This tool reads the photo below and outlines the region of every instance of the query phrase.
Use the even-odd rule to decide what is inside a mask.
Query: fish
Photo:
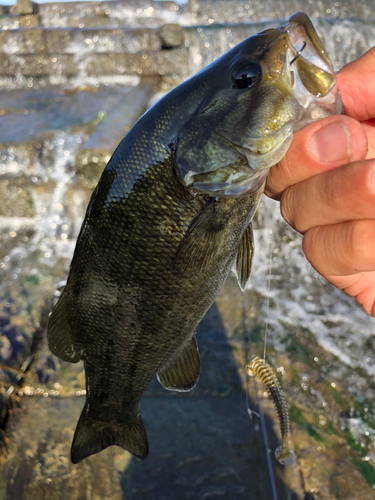
[[[289,418],[288,411],[283,392],[273,371],[269,364],[265,360],[258,357],[255,357],[245,365],[245,372],[250,376],[254,376],[260,379],[265,385],[269,393],[272,398],[278,414],[281,434],[281,445],[276,448],[275,452],[275,456],[279,463],[285,466],[289,466],[295,463],[295,454],[289,447]]]
[[[73,464],[112,445],[118,445],[140,459],[147,458],[148,441],[140,410],[140,397],[155,375],[162,386],[169,391],[191,391],[197,383],[200,371],[200,361],[196,338],[196,327],[215,299],[233,266],[241,289],[245,289],[250,276],[254,246],[251,222],[262,194],[269,169],[285,156],[295,131],[319,118],[341,113],[342,106],[332,65],[308,17],[298,12],[284,25],[249,37],[195,75],[172,90],[150,108],[134,125],[115,150],[91,196],[75,248],[66,285],[50,317],[47,334],[50,350],[61,359],[74,363],[83,360],[86,378],[86,401],[76,427],[71,450]]]

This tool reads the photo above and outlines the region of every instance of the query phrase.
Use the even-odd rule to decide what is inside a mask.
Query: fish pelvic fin
[[[52,353],[65,361],[76,363],[81,360],[75,349],[73,341],[73,335],[69,320],[70,316],[69,311],[69,306],[67,296],[64,290],[51,315],[48,323],[47,334],[49,347]]]
[[[138,459],[142,460],[146,458],[148,454],[148,443],[146,431],[139,410],[137,419],[129,423],[106,422],[99,421],[92,418],[87,418],[82,416],[86,413],[86,405],[79,420],[77,426],[73,440],[71,451],[71,459],[72,463],[76,464],[88,457],[99,452],[112,445],[116,445],[128,451]]]
[[[254,251],[254,241],[252,228],[252,224],[250,223],[243,235],[241,240],[239,246],[236,259],[236,270],[238,282],[240,287],[243,292],[250,277],[251,273]]]
[[[193,389],[197,383],[199,377],[200,367],[200,361],[197,343],[194,335],[189,341],[184,344],[182,349],[169,360],[157,374],[157,378],[161,385],[167,390],[183,392],[187,392]]]

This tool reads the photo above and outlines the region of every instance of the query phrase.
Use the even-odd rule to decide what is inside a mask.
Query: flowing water
[[[19,89],[16,80],[0,93],[0,277],[0,371],[3,388],[0,399],[13,418],[1,414],[0,435],[8,443],[9,455],[3,462],[0,481],[0,498],[120,498],[133,499],[236,498],[329,499],[375,499],[375,324],[353,300],[323,281],[310,267],[301,251],[301,238],[281,219],[277,203],[264,198],[255,221],[255,256],[251,281],[243,298],[231,276],[200,328],[199,337],[203,364],[201,381],[190,397],[169,396],[153,383],[146,395],[143,408],[153,453],[145,463],[135,463],[128,454],[111,449],[73,468],[68,461],[69,446],[84,394],[84,378],[81,366],[61,362],[49,353],[44,337],[49,310],[64,283],[84,213],[96,177],[76,167],[77,158],[91,136],[100,129],[122,136],[111,116],[124,103],[131,124],[160,93],[157,87],[145,94],[144,103],[134,111],[134,87],[140,82],[138,76],[122,80],[122,86],[108,80],[105,87],[87,77],[84,66],[74,83],[78,92],[64,87]],[[106,26],[155,27],[165,22],[178,22],[185,26],[185,46],[189,55],[182,78],[189,77],[247,36],[280,23],[298,9],[316,17],[312,20],[337,69],[375,45],[375,2],[346,1],[334,2],[291,0],[285,2],[268,0],[263,3],[207,0],[178,6],[165,2],[140,4],[109,2],[94,5],[106,14]],[[298,464],[290,472],[275,467],[276,487],[272,490],[263,449],[264,440],[256,416],[247,421],[245,390],[249,390],[250,409],[257,411],[254,387],[246,381],[242,368],[250,352],[262,356],[267,322],[267,361],[277,370],[291,412],[292,436]],[[46,4],[41,13],[45,27],[72,26],[73,17],[89,15],[91,4],[79,3],[70,5]],[[122,45],[98,28],[94,39],[80,33],[68,50],[77,58],[86,51],[121,51]],[[265,399],[264,408],[271,447],[277,444],[277,421],[270,402]],[[94,148],[85,164],[102,168],[102,153]],[[3,16],[0,22],[10,30],[13,21]],[[138,42],[129,34],[129,46],[138,51]],[[30,369],[23,374],[31,359]]]

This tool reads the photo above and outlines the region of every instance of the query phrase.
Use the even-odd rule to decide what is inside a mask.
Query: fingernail
[[[351,151],[351,142],[349,128],[341,122],[335,122],[316,132],[310,139],[309,148],[314,157],[321,162],[332,162],[349,159]]]

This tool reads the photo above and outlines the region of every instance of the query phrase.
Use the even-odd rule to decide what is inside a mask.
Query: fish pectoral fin
[[[175,354],[157,374],[157,378],[160,383],[165,389],[173,391],[187,392],[193,389],[198,381],[200,369],[200,361],[198,348],[195,336],[193,336],[189,341],[184,344],[182,350]]]
[[[218,203],[212,198],[207,204],[197,215],[190,224],[177,249],[173,262],[174,267],[183,272],[190,271],[198,272],[204,268],[210,261],[214,255],[218,247],[222,231],[225,227],[229,216],[228,212],[223,214]]]
[[[63,360],[66,361],[75,363],[81,360],[75,349],[73,342],[73,336],[69,322],[69,305],[65,291],[63,291],[58,302],[54,308],[48,323],[47,334],[48,342],[51,352]]]
[[[140,413],[140,409],[138,409],[138,417],[133,421],[128,423],[106,422],[96,420],[87,415],[87,402],[79,420],[77,426],[73,440],[71,451],[71,460],[75,465],[89,456],[99,452],[112,445],[117,445],[128,451],[138,459],[142,460],[146,458],[148,454],[148,443],[146,431]]]
[[[251,273],[254,251],[254,241],[253,237],[252,224],[250,223],[243,235],[240,242],[237,254],[236,261],[236,269],[238,282],[240,287],[243,292],[250,277]]]

